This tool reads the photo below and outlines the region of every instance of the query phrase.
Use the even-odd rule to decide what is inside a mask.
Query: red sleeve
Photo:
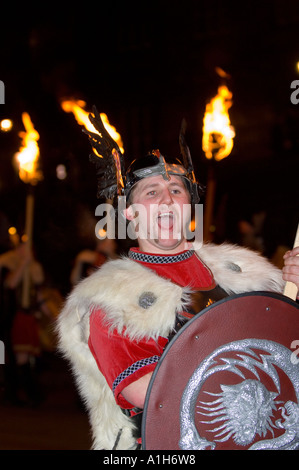
[[[159,337],[157,341],[152,339],[136,341],[132,341],[127,337],[120,334],[115,330],[111,332],[103,320],[105,315],[101,310],[95,310],[90,317],[90,328],[89,347],[97,363],[99,369],[106,379],[109,386],[113,391],[117,404],[124,408],[132,408],[133,406],[121,396],[121,391],[128,385],[141,377],[154,370],[168,340],[165,338]]]

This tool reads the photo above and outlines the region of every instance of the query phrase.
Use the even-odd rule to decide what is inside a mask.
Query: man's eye
[[[152,196],[156,195],[156,191],[153,190],[153,191],[148,192],[147,194],[148,196]]]
[[[172,192],[174,194],[180,194],[181,192],[181,190],[179,189],[173,189]]]

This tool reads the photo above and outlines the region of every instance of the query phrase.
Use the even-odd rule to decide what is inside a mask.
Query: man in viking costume
[[[204,243],[198,250],[186,239],[184,230],[186,223],[183,207],[187,205],[196,205],[199,201],[200,188],[195,178],[190,153],[185,141],[183,128],[180,135],[180,145],[182,161],[167,162],[157,149],[148,155],[133,162],[125,174],[122,154],[117,145],[106,132],[95,108],[90,118],[99,134],[88,133],[93,151],[91,158],[96,165],[99,185],[99,196],[107,198],[125,196],[128,203],[123,215],[132,223],[137,235],[138,247],[131,249],[127,257],[105,263],[100,269],[77,285],[70,295],[58,320],[59,348],[71,364],[79,390],[87,406],[93,435],[93,449],[140,449],[140,420],[147,390],[153,372],[167,344],[185,322],[208,305],[229,295],[255,291],[282,292],[284,283],[281,272],[261,256],[247,249],[225,243],[219,246]],[[296,272],[295,252],[286,256],[285,281]]]

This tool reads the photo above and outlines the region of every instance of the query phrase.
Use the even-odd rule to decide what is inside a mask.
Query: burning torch
[[[208,241],[212,238],[213,224],[213,218],[214,202],[216,190],[216,182],[214,172],[214,162],[218,162],[225,158],[231,153],[233,146],[233,139],[235,136],[234,128],[230,125],[228,110],[232,105],[232,94],[225,85],[218,88],[218,93],[206,106],[203,124],[203,130],[202,147],[206,157],[210,162],[209,168],[204,223],[204,239]]]
[[[19,136],[22,140],[20,150],[14,155],[14,159],[17,164],[20,178],[27,186],[25,225],[25,237],[27,245],[27,248],[30,252],[32,247],[33,231],[34,209],[34,198],[33,187],[44,177],[39,167],[39,158],[40,154],[38,145],[39,135],[34,126],[28,113],[22,113],[22,120],[25,130],[20,132]],[[29,265],[24,273],[23,281],[22,302],[22,307],[27,310],[30,306],[30,276]]]

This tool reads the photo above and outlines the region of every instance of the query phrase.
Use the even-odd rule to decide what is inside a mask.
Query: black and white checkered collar
[[[155,264],[166,264],[175,263],[189,259],[193,255],[194,251],[190,250],[180,253],[173,255],[159,255],[146,253],[130,250],[128,255],[130,259],[137,261]]]

